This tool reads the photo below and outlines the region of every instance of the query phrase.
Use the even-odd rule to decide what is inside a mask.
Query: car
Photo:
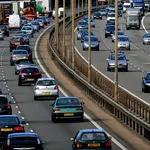
[[[108,25],[107,27],[106,25],[105,34],[105,38],[109,37],[110,36],[114,33],[115,29],[115,25]]]
[[[10,56],[10,65],[13,66],[16,62],[17,61],[21,59],[29,59],[29,55],[27,51],[25,50],[13,50],[13,51]]]
[[[0,115],[12,115],[12,112],[11,101],[9,101],[6,95],[1,94],[0,97]]]
[[[99,12],[102,16],[106,16],[107,14],[107,10],[106,9],[101,9]]]
[[[17,30],[16,35],[21,34],[26,34],[26,31],[20,31],[22,30],[18,31]]]
[[[115,10],[115,5],[114,4],[110,4],[108,7],[108,9],[112,12],[116,11]]]
[[[26,150],[28,149],[30,150],[34,148],[34,150],[44,150],[45,142],[46,141],[41,141],[37,133],[26,132],[24,133],[14,133],[8,134],[8,136],[5,143],[4,144],[1,149],[4,150],[17,150],[15,149],[20,150],[18,149],[22,150]]]
[[[123,10],[123,4],[122,3],[118,3],[118,10]]]
[[[5,25],[0,25],[0,29],[4,35],[8,36],[9,38],[9,28]]]
[[[88,36],[88,32],[83,32],[82,35],[81,42],[83,42],[86,35],[87,36]],[[94,33],[92,32],[91,32],[91,37],[93,35],[94,37]]]
[[[21,30],[21,31],[25,31],[28,36],[33,38],[34,36],[34,32],[32,27],[30,26],[23,26]]]
[[[145,33],[145,35],[143,37],[143,44],[150,44],[150,31],[149,33]]]
[[[88,19],[88,15],[87,15],[83,17],[83,20],[87,20]],[[89,17],[92,19],[90,20],[94,20],[94,17],[93,16]]]
[[[4,36],[2,31],[0,29],[0,39],[3,40],[4,40]]]
[[[39,78],[36,83],[34,89],[34,100],[36,100],[41,97],[43,98],[46,97],[51,97],[55,99],[59,97],[59,88],[57,83],[54,78]]]
[[[130,42],[128,36],[124,35],[118,35],[118,49],[125,49],[130,50]]]
[[[110,25],[115,25],[115,22],[114,21],[110,21],[106,23],[106,27]]]
[[[101,19],[102,21],[102,16],[100,12],[95,12],[93,16],[94,16],[94,19]]]
[[[23,124],[25,124],[25,122],[24,121],[20,121],[19,117],[16,115],[1,115],[0,118],[0,129],[1,127],[0,136],[0,145],[2,146],[4,142],[5,142],[8,136],[8,134],[12,133],[16,133],[25,132],[25,130]]]
[[[90,24],[91,22],[91,27],[94,27],[95,29],[95,23],[93,19],[91,19]],[[83,22],[87,22],[88,25],[88,19],[84,19]]]
[[[42,19],[44,23],[44,25],[47,25],[47,23],[48,25],[47,20],[45,16],[41,16],[37,19]]]
[[[30,22],[29,22],[25,25],[27,26],[31,26],[32,28],[34,34],[34,28],[32,23]]]
[[[50,24],[50,19],[47,15],[46,17],[45,15],[47,23]]]
[[[35,31],[39,32],[40,28],[39,22],[35,21],[31,21],[32,25],[33,25],[34,31]]]
[[[112,21],[116,22],[115,21],[115,13],[108,13],[107,16],[107,22]]]
[[[41,19],[37,19],[34,21],[38,21],[40,25],[41,28],[44,28],[44,21]]]
[[[29,55],[29,59],[33,60],[32,59],[32,48],[28,45],[20,45],[16,47],[16,50],[26,50],[27,51]]]
[[[73,97],[61,97],[57,98],[53,104],[50,104],[51,108],[52,106],[51,115],[51,119],[54,123],[61,119],[69,119],[67,118],[74,119],[79,119],[82,123],[84,120],[84,113],[83,104],[85,104],[78,99],[79,98]]]
[[[20,73],[20,71],[23,67],[30,66],[36,66],[36,64],[33,64],[35,63],[31,60],[25,59],[21,59],[17,61],[16,60],[15,67],[15,73],[16,75]]]
[[[99,46],[100,40],[98,39],[99,38],[94,35],[91,35],[91,51],[93,49],[97,49],[95,50],[99,51]],[[89,45],[88,40],[88,36],[85,36],[82,44],[83,50],[88,50]]]
[[[122,17],[122,10],[118,10],[118,17]]]
[[[2,89],[0,89],[0,95],[3,94],[2,91]]]
[[[150,72],[147,72],[143,78],[142,79],[142,92],[146,93],[150,91]]]
[[[13,36],[10,40],[10,52],[12,52],[12,50],[16,48],[16,47],[20,45],[24,45],[24,38],[21,36]]]
[[[20,16],[20,19],[22,23],[22,25],[26,24],[30,21],[29,20],[26,16]]]
[[[24,44],[26,44],[30,45],[30,43],[29,36],[26,34],[18,34],[18,36],[20,36],[24,38]]]
[[[23,67],[20,71],[18,78],[18,86],[21,86],[26,83],[33,84],[31,83],[36,83],[36,81],[40,78],[42,78],[41,72],[39,70],[37,66],[25,66],[27,67]]]
[[[122,70],[128,72],[128,61],[130,60],[126,59],[126,58],[125,54],[123,52],[119,51],[118,54],[118,70]],[[107,71],[113,71],[115,68],[115,52],[112,52],[108,55],[110,56],[106,59],[107,61]]]
[[[88,29],[88,23],[84,21],[80,21],[77,26],[77,30],[84,29]]]
[[[115,40],[115,31],[112,35],[112,42],[116,41]],[[121,36],[119,35],[124,35],[126,34],[122,31],[118,31],[118,35]]]
[[[88,30],[86,29],[80,29],[77,33],[77,40],[81,40],[82,38],[83,33],[88,33]]]
[[[72,150],[88,149],[91,150],[95,149],[100,150],[112,150],[111,137],[110,135],[109,137],[105,130],[101,129],[81,129],[83,130],[79,130],[76,134],[74,138],[70,138],[70,139],[72,142]]]

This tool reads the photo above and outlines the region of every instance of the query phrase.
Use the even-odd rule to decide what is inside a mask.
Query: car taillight
[[[17,126],[19,127],[14,127],[15,132],[16,131],[21,131],[25,129],[21,126]]]
[[[40,141],[37,137],[37,143],[40,144],[42,143]]]
[[[82,107],[77,107],[76,110],[83,110]]]
[[[57,84],[54,88],[54,90],[57,90],[58,89],[58,85]]]
[[[36,73],[33,74],[35,75],[40,75],[40,72],[36,72]]]
[[[81,142],[77,142],[77,146],[78,148],[82,147],[82,143]]]
[[[19,68],[19,69],[23,66],[18,65],[17,68]]]
[[[10,139],[8,139],[7,142],[7,146],[10,146]]]
[[[11,105],[9,104],[7,104],[7,109],[10,109],[11,107]]]
[[[19,74],[23,77],[28,74],[24,73],[21,73]]]
[[[12,56],[12,58],[16,58],[16,56]]]
[[[110,147],[111,146],[111,142],[109,141],[106,142],[106,147]]]
[[[54,112],[60,112],[60,109],[58,108],[54,108]]]
[[[25,39],[28,41],[29,39],[30,38]]]
[[[14,44],[11,39],[10,42],[12,44]]]
[[[39,86],[38,88],[36,85],[35,90],[39,90]]]
[[[2,91],[0,91],[0,94],[2,94]]]
[[[26,56],[26,58],[29,58],[29,56]]]
[[[32,53],[31,49],[29,52],[30,53]]]

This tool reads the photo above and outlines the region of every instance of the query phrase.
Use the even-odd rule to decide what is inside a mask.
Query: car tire
[[[9,38],[9,33],[7,35]]]
[[[15,75],[17,75],[18,74],[15,70]]]
[[[127,49],[130,50],[130,47]]]
[[[79,38],[76,39],[79,40]]]
[[[143,92],[146,93],[147,93],[147,89],[144,85]]]
[[[112,43],[114,43],[114,40],[112,40]]]
[[[34,37],[32,34],[32,39]]]
[[[22,86],[22,84],[19,79],[18,84],[18,86]]]
[[[34,96],[34,100],[36,101],[38,99],[37,96]]]
[[[83,46],[83,51],[85,51],[85,48]]]
[[[44,26],[41,27],[44,28]]]
[[[54,123],[56,123],[56,119],[54,115],[52,113],[51,116],[51,121]]]
[[[79,120],[80,122],[84,122],[84,117],[83,114]]]
[[[129,30],[129,27],[126,27],[126,30]]]
[[[144,45],[145,45],[144,41],[143,44]]]
[[[12,48],[10,48],[10,52],[12,52]]]
[[[125,70],[125,72],[128,72],[128,66]]]
[[[110,69],[111,68],[107,67],[107,71],[110,71]]]
[[[105,38],[107,38],[107,35],[105,35]]]
[[[10,62],[10,66],[13,66],[13,64],[14,63]]]
[[[39,32],[39,30],[36,31]]]

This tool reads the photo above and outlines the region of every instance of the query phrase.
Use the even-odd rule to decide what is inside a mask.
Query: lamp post
[[[55,36],[56,48],[57,52],[58,50],[58,35],[59,29],[58,31],[59,26],[58,21],[58,7],[59,3],[58,0],[55,0]]]
[[[117,103],[118,101],[118,0],[115,0],[115,73],[114,78],[115,82],[114,89],[114,99]]]
[[[91,0],[88,0],[88,46],[89,44],[88,51],[88,82],[91,83]]]
[[[76,0],[72,0],[72,3],[71,1],[72,9],[71,7],[72,11],[72,15],[71,13],[72,19],[72,68],[74,71],[74,52],[75,38],[75,34],[74,30],[75,26],[75,21],[74,23],[75,19],[75,10],[74,5],[75,7],[74,3],[75,5]]]
[[[63,0],[63,9],[64,7],[63,16],[63,62],[65,59],[65,13],[66,15],[65,6],[66,8],[65,4],[65,0]]]

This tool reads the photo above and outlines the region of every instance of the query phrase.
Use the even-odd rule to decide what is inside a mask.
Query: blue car
[[[110,25],[115,25],[115,22],[113,21],[111,22],[110,20],[106,25],[106,27]]]
[[[37,21],[31,21],[32,26],[33,24],[34,31],[35,31],[39,32],[40,28],[39,22]]]
[[[77,30],[86,29],[88,29],[88,23],[84,21],[80,22],[79,21],[77,28]]]
[[[91,50],[96,49],[98,52],[99,50],[99,46],[100,40],[98,39],[99,38],[94,35],[91,35],[91,43],[90,47],[91,45]],[[82,44],[83,50],[88,50],[89,45],[88,40],[88,36],[85,36]]]
[[[97,149],[98,150],[112,150],[111,137],[107,135],[107,133],[102,129],[81,129],[83,130],[79,130],[75,136],[75,137],[70,139],[72,142],[72,150],[79,150],[84,149],[93,150]]]
[[[143,78],[142,79],[142,92],[146,93],[150,91],[150,72],[147,72]]]

